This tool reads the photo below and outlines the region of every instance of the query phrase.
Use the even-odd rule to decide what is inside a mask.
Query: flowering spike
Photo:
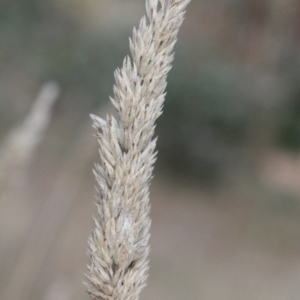
[[[116,70],[114,74],[115,78],[114,96],[111,100],[118,113],[118,120],[108,116],[106,121],[92,115],[94,126],[98,132],[99,148],[101,163],[95,167],[94,173],[98,184],[97,189],[97,203],[98,215],[95,220],[95,228],[88,242],[88,255],[90,262],[88,269],[86,288],[91,297],[96,300],[137,300],[140,292],[147,282],[149,265],[148,261],[149,247],[148,242],[150,235],[149,231],[151,222],[149,216],[150,209],[149,198],[149,187],[152,176],[153,165],[156,159],[154,132],[156,120],[162,112],[162,107],[165,95],[166,76],[171,67],[171,63],[173,59],[173,49],[179,28],[182,23],[186,7],[190,0],[146,0],[146,8],[149,24],[146,17],[142,18],[138,29],[133,28],[133,35],[130,41],[130,50],[132,58],[125,57],[122,68]]]

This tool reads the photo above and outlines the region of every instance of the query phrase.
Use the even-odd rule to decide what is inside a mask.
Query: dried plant
[[[23,122],[9,132],[1,145],[0,152],[0,229],[0,250],[3,257],[10,257],[1,263],[1,270],[5,277],[1,278],[0,299],[8,299],[12,300],[21,299],[27,299],[24,287],[31,279],[27,272],[30,268],[30,274],[33,274],[37,264],[38,258],[31,253],[36,253],[36,249],[40,249],[35,241],[31,244],[30,253],[22,244],[25,233],[23,230],[26,226],[23,219],[18,218],[18,211],[22,212],[21,215],[26,215],[19,204],[24,205],[24,197],[22,188],[26,182],[27,169],[34,157],[35,152],[38,146],[44,137],[51,120],[53,107],[58,98],[61,90],[56,82],[47,82],[42,87],[32,105],[30,112]],[[22,270],[23,262],[21,258],[25,256],[31,256],[33,260]],[[21,245],[22,251],[18,252],[13,250],[14,245]],[[19,225],[13,226],[17,219]],[[27,285],[26,290],[33,286]],[[15,282],[20,282],[17,288]],[[32,240],[29,235],[26,239]],[[36,229],[40,231],[41,226]],[[14,209],[18,206],[18,210]],[[13,214],[9,213],[13,210]]]
[[[149,186],[156,157],[155,149],[156,139],[152,140],[154,133],[156,119],[161,115],[165,96],[166,76],[170,69],[173,58],[173,49],[176,42],[179,28],[183,20],[186,7],[190,0],[146,0],[147,15],[149,20],[148,25],[146,17],[142,18],[138,30],[133,29],[133,37],[130,41],[130,47],[132,58],[126,57],[122,68],[116,70],[115,77],[114,96],[111,100],[119,115],[119,119],[108,116],[106,121],[92,115],[99,142],[101,164],[97,164],[94,172],[97,180],[97,202],[98,216],[94,219],[95,227],[88,243],[89,262],[86,287],[92,298],[98,300],[135,300],[146,283],[149,265],[148,261],[149,247],[148,243],[150,223]]]
[[[33,156],[35,150],[42,139],[47,128],[50,120],[53,106],[59,95],[59,88],[57,83],[49,82],[44,84],[39,93],[33,105],[29,114],[21,125],[15,128],[9,133],[1,146],[0,153],[0,188],[13,186],[19,178],[21,174],[28,164]]]

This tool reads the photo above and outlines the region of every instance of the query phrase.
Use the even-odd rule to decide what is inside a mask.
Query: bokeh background
[[[192,0],[176,46],[174,66],[169,76],[164,114],[159,119],[157,129],[159,154],[151,191],[152,214],[151,263],[149,282],[140,299],[263,300],[294,300],[300,297],[300,4],[297,0]],[[92,214],[95,213],[93,163],[98,161],[97,146],[89,114],[105,115],[113,111],[108,99],[112,92],[114,69],[120,66],[125,55],[129,53],[128,38],[144,12],[144,0],[0,0],[0,168],[0,300],[78,300],[89,299],[82,284],[86,267],[86,241],[92,227]],[[47,112],[48,122],[44,122],[44,130],[30,145],[16,133],[26,129],[26,121],[41,90],[50,80],[59,86],[59,95]]]

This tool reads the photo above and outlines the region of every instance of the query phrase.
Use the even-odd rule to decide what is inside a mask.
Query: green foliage
[[[176,60],[185,62],[179,66],[175,66],[168,79],[168,93],[163,116],[159,121],[158,131],[160,155],[163,162],[173,169],[198,178],[199,176],[209,180],[218,178],[222,173],[226,173],[228,168],[234,168],[234,156],[237,164],[243,157],[242,148],[244,144],[246,134],[248,129],[253,108],[247,102],[242,100],[244,96],[234,83],[236,77],[231,77],[226,71],[210,66],[202,67],[190,60],[190,65],[183,58],[189,55],[184,54]]]
[[[300,149],[300,93],[297,93],[292,102],[292,104],[285,115],[284,116],[284,121],[282,126],[279,131],[279,145],[294,151],[299,151]]]

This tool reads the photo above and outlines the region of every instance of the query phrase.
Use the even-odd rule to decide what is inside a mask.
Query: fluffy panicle
[[[156,139],[153,139],[156,119],[161,115],[165,95],[166,77],[170,69],[173,58],[173,50],[179,28],[183,20],[186,7],[190,0],[146,0],[147,19],[143,17],[137,30],[134,28],[130,46],[132,61],[129,57],[125,58],[122,68],[115,71],[115,77],[114,96],[111,100],[119,115],[118,120],[109,115],[105,121],[96,116],[92,116],[97,133],[101,163],[96,165],[94,172],[97,182],[97,203],[98,213],[95,219],[95,227],[88,242],[88,254],[90,262],[88,269],[86,287],[92,298],[98,300],[136,300],[145,284],[148,276],[149,233],[150,223],[149,185],[156,156],[155,149]]]

